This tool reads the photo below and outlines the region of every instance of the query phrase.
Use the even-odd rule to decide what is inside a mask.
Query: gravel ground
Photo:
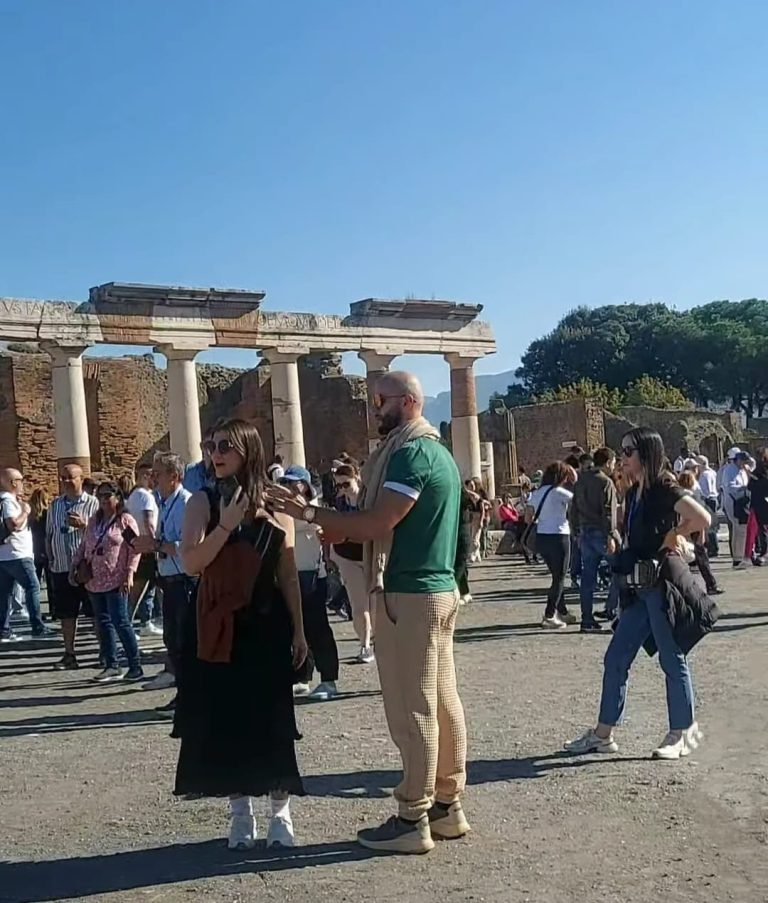
[[[715,565],[727,590],[719,629],[691,656],[704,741],[698,753],[679,763],[650,761],[649,753],[666,731],[663,674],[642,652],[634,669],[627,720],[616,756],[573,758],[559,754],[563,743],[594,721],[606,638],[538,629],[545,578],[540,570],[498,557],[471,572],[476,602],[461,611],[456,654],[470,737],[469,787],[464,805],[475,830],[465,840],[442,843],[426,857],[375,857],[352,843],[356,830],[390,815],[399,762],[386,730],[375,668],[349,664],[356,649],[350,624],[335,624],[342,660],[342,697],[330,703],[300,706],[300,759],[309,795],[292,806],[300,846],[290,853],[229,853],[222,841],[228,825],[222,802],[178,802],[171,795],[177,745],[152,708],[169,698],[169,691],[149,693],[138,686],[98,686],[88,681],[94,671],[59,674],[49,670],[60,654],[58,643],[22,643],[0,647],[0,742],[2,746],[0,900],[5,901],[230,901],[506,901],[667,901],[768,901],[768,726],[765,719],[768,610],[765,572],[731,573],[723,558]],[[150,674],[160,665],[157,643],[143,646]],[[92,637],[83,642],[93,659]]]

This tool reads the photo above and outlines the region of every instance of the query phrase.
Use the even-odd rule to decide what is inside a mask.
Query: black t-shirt
[[[665,536],[678,522],[679,518],[674,509],[677,502],[688,494],[675,482],[668,480],[651,485],[638,499],[636,486],[629,490],[625,503],[625,527],[628,537],[628,545],[638,561],[653,559],[657,557]]]

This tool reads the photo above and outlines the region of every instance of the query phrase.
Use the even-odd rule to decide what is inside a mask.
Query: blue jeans
[[[666,614],[663,592],[657,587],[638,591],[634,602],[622,610],[615,633],[605,653],[603,683],[599,719],[600,723],[608,725],[620,724],[624,716],[629,670],[639,650],[647,638],[652,634],[658,649],[660,664],[666,676],[666,691],[670,730],[685,730],[694,722],[694,691],[686,658],[675,642],[671,625]]]
[[[96,593],[89,592],[95,616],[99,624],[100,651],[105,661],[105,666],[110,669],[118,667],[117,642],[118,636],[127,658],[129,669],[134,672],[141,669],[137,639],[129,621],[128,597],[118,589],[106,592]]]
[[[40,587],[35,568],[33,558],[0,561],[0,635],[6,637],[10,635],[10,618],[12,609],[11,600],[14,585],[17,581],[23,589],[33,637],[45,632],[45,626],[41,617],[40,594]]]
[[[590,624],[594,622],[593,607],[599,566],[602,559],[606,556],[607,544],[607,535],[601,530],[590,527],[581,528],[579,539],[579,545],[581,557],[581,573],[580,596],[582,624]]]

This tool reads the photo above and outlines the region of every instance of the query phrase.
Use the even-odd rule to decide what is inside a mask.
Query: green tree
[[[623,405],[640,406],[645,406],[663,409],[689,409],[694,406],[679,388],[649,375],[645,375],[630,383],[623,398]]]
[[[610,388],[604,384],[598,383],[590,379],[581,379],[576,382],[567,385],[559,386],[553,390],[547,390],[536,399],[541,402],[560,402],[580,398],[596,401],[608,410],[615,411],[622,405],[622,394],[619,390]]]

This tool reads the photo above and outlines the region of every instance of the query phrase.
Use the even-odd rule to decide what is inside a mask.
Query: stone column
[[[155,350],[165,354],[167,361],[167,407],[171,450],[177,454],[188,464],[201,460],[201,431],[197,377],[195,359],[198,349],[178,349],[171,346],[162,346]]]
[[[286,466],[291,464],[306,466],[297,360],[305,352],[287,353],[272,349],[265,349],[260,353],[270,363],[273,424],[275,454],[281,455]]]
[[[54,411],[54,421],[57,461],[59,472],[64,465],[74,463],[81,465],[88,475],[91,464],[85,392],[83,379],[82,356],[85,346],[61,346],[51,343],[45,343],[40,346],[51,355],[52,361],[52,380]]]
[[[370,454],[378,447],[381,437],[378,431],[378,426],[374,414],[373,398],[377,381],[384,374],[389,371],[391,363],[397,355],[393,354],[381,353],[375,350],[366,350],[358,352],[358,357],[366,364],[367,397],[368,446]]]
[[[476,357],[464,357],[457,353],[449,353],[444,356],[451,369],[451,430],[453,453],[463,480],[481,476],[481,458],[477,405],[473,365]]]

